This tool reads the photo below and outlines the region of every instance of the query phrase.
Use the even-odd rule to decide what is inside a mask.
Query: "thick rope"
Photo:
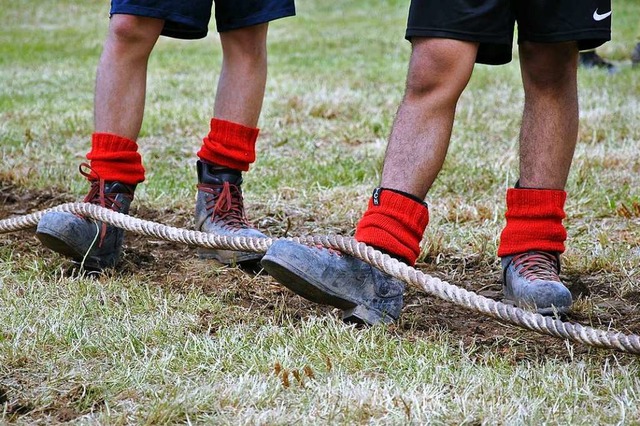
[[[632,334],[628,335],[618,332],[604,331],[547,317],[484,297],[425,274],[371,247],[350,238],[334,235],[291,238],[295,241],[308,244],[316,244],[337,249],[364,261],[405,282],[413,285],[433,296],[499,320],[541,333],[596,347],[607,348],[640,355],[640,336]],[[172,227],[158,223],[139,219],[88,203],[68,203],[53,208],[18,217],[0,220],[0,234],[31,228],[36,226],[43,215],[49,211],[68,212],[92,218],[138,234],[201,247],[265,253],[275,239],[269,238],[229,237]]]

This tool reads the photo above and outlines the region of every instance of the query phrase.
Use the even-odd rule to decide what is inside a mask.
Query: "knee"
[[[417,66],[410,66],[406,83],[406,96],[411,98],[418,99],[429,97],[437,93],[445,94],[453,91],[453,86],[447,77],[446,72],[442,73],[430,69]]]
[[[164,25],[164,21],[156,19],[141,17],[137,16],[116,14],[111,19],[109,29],[109,42],[127,49],[137,48],[145,50],[150,50],[157,40]]]
[[[458,84],[452,81],[446,74],[432,73],[426,69],[409,69],[403,102],[417,105],[421,105],[422,108],[434,109],[450,109],[455,107],[465,85]]]
[[[406,87],[405,100],[430,100],[442,103],[455,105],[459,97],[469,81],[475,60],[475,54],[472,49],[469,55],[460,55],[460,51],[439,41],[426,48],[414,49],[410,63]]]
[[[413,64],[409,68],[405,93],[405,101],[426,102],[433,104],[452,105],[455,106],[469,79],[457,75],[454,68],[447,67],[441,63],[436,66],[421,66]]]

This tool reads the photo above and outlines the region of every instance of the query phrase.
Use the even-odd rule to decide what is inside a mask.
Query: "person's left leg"
[[[255,146],[259,131],[257,125],[264,97],[267,73],[267,41],[268,24],[266,23],[220,33],[223,55],[223,62],[217,90],[210,130],[198,154],[198,193],[195,218],[197,230],[223,235],[262,238],[266,237],[249,223],[245,216],[241,186],[243,171],[248,171],[250,166],[255,160]],[[198,249],[201,258],[212,258],[226,264],[249,262],[255,262],[261,258],[261,254],[255,253],[213,249]]]
[[[523,42],[520,47],[520,58],[525,97],[525,101],[520,138],[520,178],[516,187],[507,191],[507,224],[502,233],[498,253],[502,259],[506,298],[521,306],[533,306],[541,313],[565,312],[572,303],[571,295],[558,276],[560,269],[559,256],[564,250],[566,231],[562,223],[564,217],[565,187],[577,140],[578,126],[577,66],[578,60],[578,48],[576,42],[556,43],[539,43]]]

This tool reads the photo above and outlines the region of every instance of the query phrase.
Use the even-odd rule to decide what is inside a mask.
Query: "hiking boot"
[[[265,270],[279,282],[297,294],[311,301],[321,304],[333,306],[343,310],[343,318],[344,322],[373,325],[379,323],[390,323],[399,318],[403,304],[404,283],[360,260],[333,250],[321,247],[312,247],[286,240],[278,240],[271,245],[260,263]]]
[[[637,43],[632,53],[631,57],[632,67],[636,67],[640,65],[640,42],[638,43]]]
[[[589,51],[585,52],[580,52],[579,57],[579,63],[582,67],[587,68],[599,68],[607,70],[610,74],[617,73],[617,68],[613,64],[605,60],[594,51]]]
[[[241,186],[243,180],[240,172],[235,170],[223,168],[218,169],[211,165],[197,160],[198,181],[195,214],[195,222],[196,230],[223,236],[255,238],[266,238],[266,236],[250,224],[245,216]],[[224,264],[238,264],[258,262],[262,257],[262,253],[242,252],[230,250],[199,248],[198,253],[199,257],[205,259],[214,259]]]
[[[558,275],[560,271],[560,263],[558,254],[554,253],[538,251],[533,251],[502,258],[503,278],[503,290],[506,301],[522,308],[531,308],[543,315],[562,314],[567,313],[572,303],[572,298],[571,294],[561,281]]]
[[[100,271],[105,268],[116,266],[121,254],[124,236],[124,230],[108,224],[66,212],[48,212],[42,217],[37,226],[36,235],[43,244],[52,250],[70,258],[84,269],[88,271]],[[91,182],[91,188],[84,202],[102,206],[120,213],[127,214],[134,195],[135,185],[128,185],[116,181],[108,182],[100,179]]]

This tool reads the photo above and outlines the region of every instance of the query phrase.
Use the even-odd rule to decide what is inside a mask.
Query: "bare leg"
[[[94,112],[95,132],[111,133],[136,141],[140,130],[144,112],[146,88],[147,65],[149,56],[159,36],[164,24],[163,20],[127,15],[117,14],[112,16],[109,27],[109,31],[100,60],[97,73],[94,104]]]
[[[217,90],[214,108],[214,117],[229,121],[249,127],[256,127],[260,114],[264,97],[267,74],[267,49],[266,45],[268,24],[262,24],[236,30],[220,33],[221,42],[223,51],[223,62]]]
[[[547,44],[527,43],[520,45],[520,57],[525,95],[525,103],[520,138],[520,185],[525,188],[564,189],[567,179],[577,141],[578,125],[578,101],[576,80],[578,52],[576,42]]]
[[[423,199],[432,185],[442,167],[447,151],[451,135],[457,101],[468,82],[472,72],[478,47],[476,43],[444,39],[426,38],[414,38],[405,94],[396,116],[385,157],[381,186],[402,191]]]

